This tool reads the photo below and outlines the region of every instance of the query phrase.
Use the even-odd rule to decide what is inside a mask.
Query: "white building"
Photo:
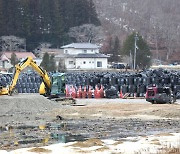
[[[64,61],[64,63],[67,69],[107,69],[108,60],[108,56],[107,56],[103,54],[99,53],[99,48],[97,45],[89,43],[74,43],[60,47],[64,49],[64,53],[65,54],[56,56],[56,58],[63,59]]]

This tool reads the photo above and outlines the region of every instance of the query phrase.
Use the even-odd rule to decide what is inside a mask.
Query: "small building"
[[[11,59],[10,61],[12,53],[15,53],[18,61],[19,61],[28,57],[29,56],[30,56],[34,59],[37,57],[31,52],[3,52],[0,57],[0,68],[3,69],[8,69],[14,66],[11,65]]]
[[[103,54],[99,53],[99,46],[89,43],[74,43],[60,47],[62,48],[64,52],[63,55],[57,55],[56,58],[58,58],[64,61],[65,67],[68,69],[103,69],[107,69],[108,61],[108,56],[107,56]]]

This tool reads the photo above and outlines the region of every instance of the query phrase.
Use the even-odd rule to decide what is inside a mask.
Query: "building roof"
[[[29,56],[31,56],[33,59],[37,57],[31,52],[3,52],[1,57],[5,57],[6,56],[9,60],[11,58],[11,54],[14,53],[15,53],[18,59],[27,58]]]
[[[76,58],[109,58],[109,56],[99,53],[95,53],[97,54],[79,54],[74,57]]]
[[[71,44],[60,47],[63,48],[69,48],[82,49],[97,49],[100,47],[95,44],[89,43],[73,43]]]
[[[1,55],[0,60],[3,61],[10,61],[5,55]]]
[[[63,54],[64,53],[63,49],[49,48],[43,48],[41,49],[41,53],[43,53],[43,54],[47,52],[49,54],[55,54],[53,55]]]

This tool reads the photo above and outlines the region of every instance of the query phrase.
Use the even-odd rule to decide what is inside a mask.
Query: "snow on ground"
[[[145,154],[155,154],[163,148],[179,148],[180,146],[180,133],[166,133],[168,134],[163,133],[163,134],[154,135],[150,136],[132,137],[125,138],[119,141],[107,140],[90,139],[89,141],[80,142],[62,143],[41,147],[36,147],[20,149],[8,152],[6,151],[0,150],[0,154],[33,154],[41,153],[46,154],[44,153],[51,154],[55,154],[59,153],[66,154],[80,154],[84,153],[95,154],[93,153],[100,154],[122,153],[129,154],[134,154],[138,153]]]

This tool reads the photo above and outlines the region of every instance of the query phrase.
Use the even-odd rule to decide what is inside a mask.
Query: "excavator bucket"
[[[0,95],[8,95],[8,89],[3,87],[0,87]]]

